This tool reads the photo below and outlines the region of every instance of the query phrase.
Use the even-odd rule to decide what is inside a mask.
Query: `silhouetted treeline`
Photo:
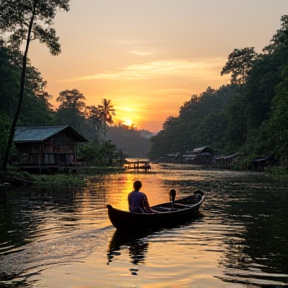
[[[151,138],[152,146],[149,154],[151,159],[155,159],[168,153],[183,153],[194,148],[208,145],[221,154],[231,154],[239,151],[248,159],[266,155],[273,155],[281,165],[288,165],[288,30],[288,15],[281,16],[282,26],[272,38],[269,45],[263,48],[262,53],[258,54],[254,51],[254,47],[248,47],[241,49],[235,49],[228,57],[227,61],[220,74],[231,74],[231,83],[215,90],[210,87],[204,92],[199,95],[193,95],[190,101],[184,103],[180,108],[178,117],[169,117],[163,125],[163,129],[155,136]]]

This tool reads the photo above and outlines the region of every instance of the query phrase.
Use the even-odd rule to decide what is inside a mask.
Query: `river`
[[[0,287],[90,288],[99,287],[243,287],[288,287],[288,188],[266,180],[263,174],[221,170],[202,170],[195,166],[188,165],[152,164],[152,172],[142,173],[123,173],[99,176],[87,176],[85,188],[72,188],[44,189],[40,191],[30,188],[0,188],[0,274],[1,278]],[[127,210],[127,195],[132,189],[133,181],[140,179],[143,185],[141,190],[147,194],[151,206],[168,200],[168,193],[171,188],[176,188],[178,198],[200,189],[206,193],[207,197],[199,215],[194,220],[179,226],[131,236],[116,233],[107,216],[106,204],[111,204],[118,208]]]

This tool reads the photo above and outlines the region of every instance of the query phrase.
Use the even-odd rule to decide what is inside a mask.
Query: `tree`
[[[224,135],[223,140],[226,144],[225,151],[232,154],[240,150],[240,149],[245,143],[247,139],[247,123],[245,111],[245,108],[247,104],[244,99],[243,93],[235,93],[233,98],[227,106],[225,110],[225,116],[227,125],[225,131]]]
[[[270,41],[270,44],[262,49],[264,50],[262,51],[270,53],[272,53],[281,45],[288,45],[288,15],[283,15],[281,18],[282,23],[281,25],[281,29],[277,30],[277,32]]]
[[[260,128],[262,122],[270,117],[271,101],[275,94],[275,87],[279,81],[280,77],[279,72],[279,66],[283,60],[275,55],[274,54],[262,55],[255,61],[247,79],[244,91],[244,95],[245,109],[245,115],[247,119],[247,130],[258,129]]]
[[[111,164],[110,162],[116,155],[118,156],[117,148],[115,144],[114,144],[110,141],[105,141],[105,142],[97,146],[89,144],[84,146],[80,146],[80,155],[85,158],[85,161],[87,165],[98,165],[102,166],[107,164]]]
[[[231,84],[233,84],[240,85],[245,83],[247,78],[248,72],[250,71],[257,56],[257,54],[254,50],[254,47],[245,47],[247,48],[239,49],[234,49],[234,51],[233,52],[229,54],[227,63],[226,63],[221,72],[221,76],[232,73],[231,78]]]
[[[277,78],[278,82],[274,81],[273,90],[273,97],[270,102],[271,110],[269,114],[270,117],[261,126],[260,132],[264,135],[266,144],[261,147],[267,154],[273,152],[277,159],[280,159],[283,166],[288,166],[288,16],[286,15],[281,18],[282,22],[282,29],[278,30],[276,35],[274,35],[271,41],[272,45],[270,46],[271,50],[265,50],[269,52],[268,56],[272,57],[273,63],[277,69]],[[271,83],[271,76],[268,82]]]
[[[173,127],[174,124],[176,124],[177,118],[172,116],[169,116],[163,124],[163,130],[169,129],[169,127]]]
[[[102,125],[101,116],[101,114],[99,108],[93,105],[91,106],[86,106],[85,110],[85,114],[88,119],[92,125],[92,129],[94,129],[96,130],[97,138],[97,143],[99,140],[99,135],[98,133]]]
[[[4,148],[6,143],[9,136],[9,129],[11,124],[10,121],[9,117],[5,114],[2,114],[1,112],[0,119],[0,159],[2,159],[3,158],[5,154],[5,150]]]
[[[84,95],[76,89],[71,89],[73,90],[67,90],[60,92],[59,96],[56,99],[56,101],[61,103],[56,113],[56,117],[60,120],[62,124],[68,124],[74,127],[74,129],[81,129],[82,123],[84,121],[84,117],[85,104],[84,100],[86,100]]]
[[[0,115],[6,114],[9,116],[13,115],[13,111],[15,111],[16,103],[17,99],[16,95],[19,88],[19,77],[21,71],[18,66],[13,63],[14,62],[11,53],[11,49],[6,48],[4,41],[0,41],[0,80],[1,78],[0,85]]]
[[[112,114],[114,117],[115,113],[115,108],[114,110],[112,103],[111,105],[111,100],[103,99],[102,101],[102,105],[98,105],[98,109],[100,112],[101,117],[103,126],[103,131],[104,141],[105,139],[107,128],[107,123],[110,124],[112,124],[113,123]]]
[[[269,120],[269,140],[275,144],[274,149],[274,153],[278,156],[284,158],[282,159],[283,165],[284,163],[287,168],[288,164],[288,82],[287,78],[288,74],[288,65],[284,71],[283,69],[283,81],[277,85],[276,90],[276,94],[272,102],[272,114]]]
[[[46,83],[43,79],[40,72],[34,67],[30,65],[30,62],[28,58],[27,61],[24,95],[21,110],[18,120],[18,125],[51,125],[53,122],[53,113],[49,100],[52,96],[48,94],[45,90]],[[21,52],[9,49],[5,44],[6,43],[0,41],[0,80],[1,78],[0,87],[0,114],[2,115],[6,114],[10,119],[10,124],[16,110],[18,101],[17,92],[19,89],[19,78],[21,74],[21,61],[18,60],[21,58]],[[6,144],[4,146],[6,149]]]
[[[45,43],[49,49],[52,55],[57,55],[61,52],[60,45],[58,41],[60,39],[56,36],[56,32],[52,25],[58,8],[65,11],[69,11],[69,0],[49,0],[45,1],[39,0],[23,0],[19,1],[1,0],[0,5],[0,32],[5,34],[8,38],[8,42],[12,47],[19,48],[24,41],[25,43],[25,47],[22,59],[22,67],[19,92],[18,97],[19,99],[18,104],[11,126],[5,155],[2,164],[2,170],[6,170],[8,162],[10,151],[13,141],[15,129],[23,100],[24,92],[27,59],[30,43],[33,40],[38,39],[41,43]]]
[[[52,105],[48,101],[53,97],[45,90],[46,86],[46,83],[43,79],[40,72],[34,67],[29,65],[26,70],[25,92],[23,101],[21,111],[18,122],[25,125],[52,125],[54,120],[54,113],[52,109]]]

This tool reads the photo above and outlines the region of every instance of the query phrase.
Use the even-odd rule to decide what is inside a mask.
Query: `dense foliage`
[[[12,0],[0,0],[0,35],[8,40],[7,42],[12,50],[17,52],[23,43],[24,47],[24,53],[20,56],[18,61],[17,61],[21,71],[19,78],[19,86],[17,94],[17,107],[14,113],[6,146],[5,154],[3,156],[2,164],[1,166],[2,170],[6,170],[8,163],[11,149],[13,143],[14,133],[18,120],[24,99],[26,75],[28,74],[27,68],[29,45],[30,47],[30,42],[37,39],[41,43],[45,43],[52,55],[58,55],[61,51],[59,40],[53,27],[53,21],[58,10],[69,11],[69,0],[52,0],[48,1],[34,0],[10,1]],[[36,95],[37,87],[33,87]],[[38,78],[36,74],[34,78]]]
[[[193,95],[190,101],[184,103],[180,108],[178,117],[169,117],[163,125],[163,129],[155,136],[151,138],[152,144],[150,152],[150,158],[155,159],[169,153],[184,153],[197,147],[209,146],[220,154],[231,154],[240,152],[247,157],[258,157],[272,155],[283,165],[287,166],[288,162],[288,15],[281,17],[282,25],[273,37],[269,45],[263,49],[262,53],[257,54],[252,47],[234,50],[229,56],[226,64],[220,74],[231,74],[231,83],[215,90],[210,87],[204,92],[199,95]]]

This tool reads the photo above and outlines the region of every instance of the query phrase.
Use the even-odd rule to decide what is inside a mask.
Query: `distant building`
[[[198,147],[196,148],[192,151],[185,151],[187,152],[183,155],[182,156],[184,160],[184,162],[189,163],[203,165],[210,165],[213,163],[214,155],[214,151],[208,146],[204,146],[202,147]]]
[[[215,157],[213,161],[213,165],[223,167],[235,166],[238,162],[240,157],[241,156],[239,152],[236,153],[231,155],[225,156],[219,156]]]
[[[73,166],[77,158],[77,143],[82,142],[89,142],[69,125],[61,125],[59,126],[17,127],[14,136],[14,143],[18,151],[20,170],[35,170],[40,172],[44,170],[51,172],[56,172],[62,169],[69,171],[69,167]]]
[[[204,165],[211,165],[213,162],[215,156],[215,152],[208,146],[204,146],[202,147],[198,147],[196,148],[192,151],[186,151],[183,155],[179,152],[178,152],[174,154],[166,154],[165,156],[159,157],[156,163],[166,162],[167,163],[186,163]]]

